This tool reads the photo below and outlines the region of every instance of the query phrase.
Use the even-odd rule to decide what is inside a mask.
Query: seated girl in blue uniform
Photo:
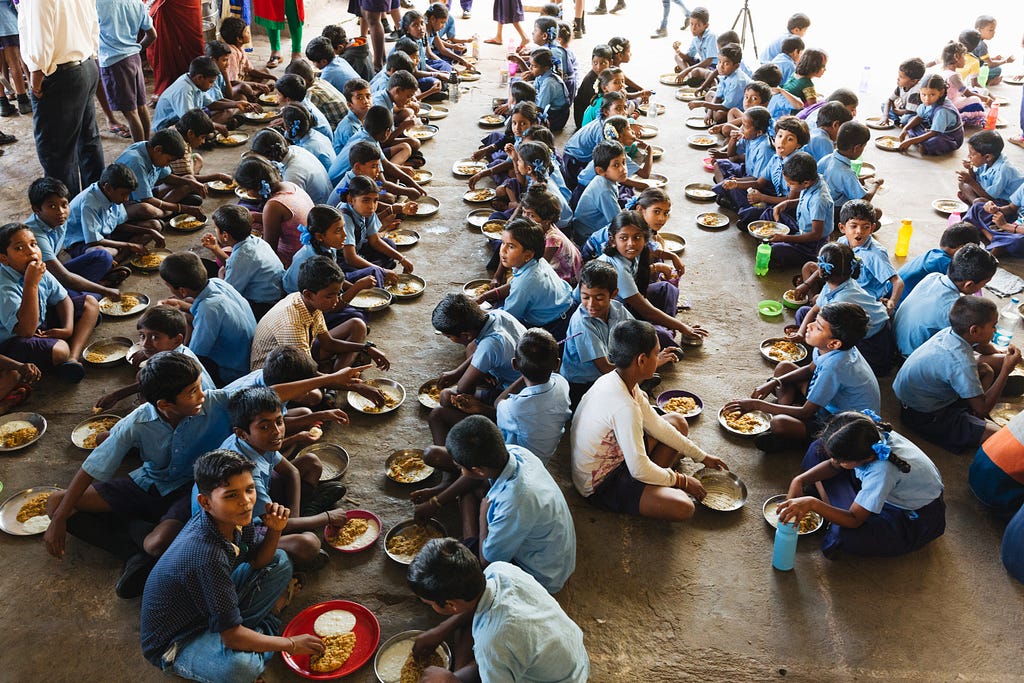
[[[762,106],[752,106],[744,111],[741,117],[738,130],[734,128],[729,134],[729,140],[724,150],[718,151],[712,150],[711,155],[715,159],[713,175],[716,185],[712,188],[716,195],[717,204],[736,211],[741,204],[747,205],[747,189],[737,189],[727,190],[723,184],[728,179],[741,179],[751,181],[765,176],[769,162],[775,154],[774,142],[769,132],[772,120],[768,110]]]
[[[606,117],[602,131],[604,140],[617,142],[622,145],[626,153],[626,167],[627,177],[618,184],[618,197],[621,202],[628,201],[637,192],[641,192],[649,186],[644,180],[633,180],[634,176],[643,179],[649,178],[653,162],[650,146],[636,136],[629,119],[623,116]],[[577,180],[578,184],[573,193],[569,204],[575,207],[586,188],[596,175],[594,161],[592,160],[579,174]]]
[[[285,136],[291,145],[296,145],[305,149],[314,155],[324,167],[325,171],[329,171],[334,162],[336,156],[331,139],[325,136],[312,126],[312,120],[308,111],[300,104],[291,104],[281,108],[280,113],[283,123]]]
[[[666,249],[666,241],[659,234],[667,223],[671,212],[671,200],[667,192],[662,188],[649,188],[626,203],[626,210],[634,210],[639,213],[652,233],[648,246],[651,251],[653,269],[667,279],[678,278],[685,270],[685,265],[677,254]],[[584,259],[589,261],[603,253],[609,241],[609,226],[593,233],[583,246],[582,253]],[[661,262],[670,261],[671,266]]]
[[[566,84],[562,79],[560,71],[555,68],[552,51],[545,48],[539,48],[531,54],[531,72],[534,76],[533,83],[537,93],[536,102],[538,108],[547,118],[547,125],[555,133],[559,132],[564,128],[570,114],[571,102]]]
[[[540,121],[540,114],[535,103],[530,101],[515,104],[505,127],[502,131],[489,134],[481,141],[482,147],[472,154],[473,159],[489,159],[488,167],[469,178],[469,188],[474,189],[477,182],[486,177],[492,177],[495,183],[500,184],[506,179],[512,170],[512,165],[508,155],[507,148],[520,142],[526,130]]]
[[[833,203],[829,189],[820,175],[813,157],[805,152],[797,152],[786,159],[782,168],[784,180],[790,191],[790,197],[775,206],[765,218],[790,225],[791,232],[784,234],[774,233],[768,239],[772,246],[770,268],[800,267],[806,260],[814,257],[822,245],[827,244],[834,227]],[[784,218],[795,205],[795,225]]]
[[[344,203],[341,207],[345,225],[345,243],[343,249],[343,260],[340,264],[345,272],[351,273],[376,266],[383,270],[382,276],[387,283],[397,282],[397,275],[393,269],[396,265],[402,265],[404,273],[411,273],[414,267],[411,261],[396,250],[393,243],[379,234],[381,227],[380,219],[376,215],[379,188],[375,182],[364,176],[355,176],[343,193]]]
[[[831,523],[822,542],[822,552],[828,559],[838,559],[841,553],[860,556],[890,557],[902,555],[918,549],[942,535],[945,529],[944,487],[938,470],[928,456],[871,411],[840,413],[831,419],[820,438],[810,446],[802,464],[804,472],[791,481],[787,501],[780,503],[778,513],[780,522],[796,523],[809,512],[815,512]],[[818,484],[824,494],[822,499],[804,495],[805,487]]]
[[[964,139],[964,125],[959,112],[947,97],[947,84],[939,74],[933,74],[923,79],[920,91],[921,103],[918,107],[915,115],[904,126],[899,136],[899,151],[905,151],[914,146],[919,146],[923,155],[935,156],[949,154],[962,146]]]

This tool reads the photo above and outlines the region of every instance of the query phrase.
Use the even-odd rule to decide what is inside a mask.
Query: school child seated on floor
[[[964,124],[956,108],[947,97],[946,83],[940,75],[933,74],[923,79],[920,89],[921,104],[917,108],[914,116],[904,125],[899,135],[900,143],[898,149],[903,152],[914,146],[920,146],[921,154],[935,156],[951,153],[962,146],[964,139]]]
[[[1011,196],[1007,204],[1001,204],[995,201],[987,201],[980,205],[974,204],[968,212],[966,219],[972,224],[980,238],[992,254],[998,257],[1004,256],[1018,258],[1024,255],[1024,243],[1020,240],[1024,231],[1024,183]]]
[[[281,281],[286,271],[276,253],[261,237],[252,235],[251,213],[239,205],[227,204],[217,209],[212,216],[216,231],[205,233],[201,238],[202,245],[212,253],[222,265],[218,275],[248,302],[257,321],[284,296]]]
[[[440,374],[437,384],[440,389],[440,407],[432,410],[428,418],[434,445],[444,444],[450,427],[466,417],[467,409],[475,409],[476,404],[469,401],[480,390],[484,391],[483,403],[493,404],[495,397],[515,382],[520,375],[513,365],[516,347],[526,330],[516,318],[502,310],[483,311],[477,303],[465,295],[449,293],[439,302],[432,312],[432,326],[450,340],[467,348],[465,360],[457,368]],[[491,378],[498,380],[496,385],[491,385]]]
[[[419,83],[418,87],[427,97],[439,91],[442,82],[447,84],[449,75],[453,69],[450,64],[439,59],[430,47],[424,17],[419,11],[411,10],[404,13],[397,30],[401,36],[398,40],[404,44],[400,47],[396,44],[396,50],[406,51],[412,59],[419,73],[414,74]],[[415,47],[415,51],[408,50],[407,43],[412,43]]]
[[[796,313],[797,330],[790,335],[797,340],[801,339],[807,328],[817,315],[821,308],[830,303],[844,301],[858,304],[868,316],[868,329],[864,338],[856,346],[877,376],[885,376],[892,367],[895,345],[888,312],[884,305],[861,287],[857,281],[861,264],[847,244],[827,243],[820,250],[817,262],[819,277],[824,283],[814,305],[801,307]]]
[[[115,163],[106,167],[98,180],[72,199],[68,207],[67,229],[64,244],[69,254],[76,258],[95,250],[103,250],[119,263],[134,256],[147,253],[146,245],[151,242],[158,248],[165,246],[164,237],[160,231],[161,225],[158,221],[144,221],[139,224],[127,222],[127,212],[124,206],[137,183],[134,173],[124,165]]]
[[[648,101],[652,91],[644,87],[633,80],[626,74],[624,65],[630,63],[632,53],[630,40],[624,36],[616,35],[609,39],[608,43],[612,50],[612,59],[611,66],[623,70],[623,78],[627,89],[627,96],[631,99],[638,99],[644,102]]]
[[[251,101],[256,99],[259,95],[271,92],[271,85],[277,78],[267,71],[254,68],[245,52],[245,45],[252,43],[250,26],[238,16],[228,16],[222,20],[218,31],[222,40],[230,49],[227,71],[227,79],[231,87],[231,99],[240,100],[244,98]]]
[[[914,351],[906,360],[893,382],[893,390],[902,405],[901,416],[905,424],[925,438],[955,453],[977,446],[998,431],[998,426],[985,419],[1001,395],[1009,375],[1020,361],[1022,352],[1011,344],[1003,354],[990,344],[998,316],[996,303],[982,297],[960,296],[949,310],[950,326],[938,332]]]
[[[405,135],[408,129],[417,124],[418,120],[416,116],[417,106],[414,101],[418,88],[415,77],[410,72],[398,70],[388,78],[387,88],[374,93],[372,102],[374,106],[383,106],[391,112],[394,122],[394,130],[386,141],[382,141],[385,145],[403,142],[410,145],[414,151],[419,150],[419,142]]]
[[[894,91],[882,106],[883,119],[902,127],[915,115],[917,108],[921,103],[920,94],[920,83],[925,74],[926,66],[921,58],[912,58],[900,63]]]
[[[0,228],[0,354],[19,362],[34,365],[46,371],[53,369],[63,380],[78,383],[86,376],[81,361],[83,349],[98,321],[99,307],[96,298],[80,294],[72,297],[46,268],[34,235],[25,224],[9,223]]]
[[[819,96],[815,88],[813,80],[823,76],[827,67],[828,56],[823,50],[808,48],[803,51],[797,64],[793,75],[781,83],[781,87],[776,91],[768,105],[769,110],[775,118],[791,114],[795,114],[808,107],[817,103]]]
[[[878,211],[866,200],[855,200],[846,203],[840,213],[839,229],[843,235],[836,240],[840,244],[846,244],[850,246],[861,263],[861,270],[857,280],[864,290],[878,299],[885,307],[890,316],[895,312],[897,302],[902,298],[903,283],[891,262],[888,252],[873,236],[880,226],[878,219]]]
[[[806,330],[805,341],[813,349],[811,363],[802,367],[786,360],[778,363],[770,380],[756,387],[749,398],[727,402],[723,410],[728,412],[760,410],[772,415],[770,431],[755,438],[755,444],[761,451],[774,452],[795,445],[803,446],[819,432],[832,415],[849,410],[880,410],[880,392],[878,383],[870,367],[855,347],[867,331],[869,317],[858,305],[846,302],[826,304]],[[775,403],[764,400],[773,393],[778,397]]]
[[[950,105],[958,111],[965,125],[983,126],[985,121],[987,113],[987,107],[992,103],[992,98],[982,92],[971,89],[958,72],[964,68],[966,63],[967,48],[958,41],[951,41],[943,47],[941,57],[942,69],[936,74],[943,78],[948,91],[947,95]]]
[[[258,225],[262,237],[278,256],[286,269],[291,263],[292,257],[300,249],[299,227],[314,204],[310,196],[296,184],[283,180],[279,169],[267,160],[256,157],[246,157],[235,170],[234,180],[240,187],[258,195],[263,202],[261,210],[251,212],[254,225]]]
[[[538,109],[548,117],[547,126],[555,133],[560,132],[565,126],[570,114],[571,98],[567,87],[561,76],[560,72],[555,70],[554,60],[551,50],[544,48],[537,48],[531,55],[531,63],[530,72],[533,77],[533,84],[536,91],[536,102]]]
[[[802,151],[809,153],[814,158],[816,163],[821,161],[824,157],[834,152],[840,126],[847,122],[852,121],[853,117],[847,108],[839,102],[832,101],[824,104],[817,111],[816,125],[810,129],[810,139]]]
[[[335,261],[327,256],[318,256],[305,261],[300,268],[297,282],[299,291],[282,299],[257,324],[250,357],[251,370],[262,368],[269,352],[278,345],[294,345],[307,353],[322,367],[332,367],[339,369],[351,366],[359,352],[364,352],[377,367],[386,370],[391,366],[386,356],[373,342],[366,339],[367,326],[360,318],[352,318],[330,329],[325,325],[324,314],[335,310],[340,299],[344,275]]]
[[[595,98],[601,94],[597,85],[600,74],[610,66],[613,55],[611,48],[606,44],[599,44],[592,47],[591,60],[591,69],[579,81],[573,103],[573,118],[577,129],[582,128],[584,114]]]
[[[618,196],[618,184],[627,178],[626,155],[623,147],[619,142],[604,140],[595,146],[593,154],[594,169],[597,176],[587,185],[578,202],[574,212],[573,225],[574,240],[578,243],[584,242],[592,233],[608,224],[620,211]]]
[[[724,46],[719,50],[717,63],[718,87],[707,94],[706,99],[690,101],[689,110],[704,108],[707,113],[705,119],[707,123],[721,123],[726,121],[728,112],[743,105],[743,97],[746,86],[751,80],[740,68],[742,60],[742,47],[735,43]]]
[[[668,279],[685,273],[685,265],[680,257],[672,251],[668,250],[665,239],[660,233],[667,223],[671,212],[671,200],[667,192],[662,188],[647,188],[643,192],[626,202],[627,210],[638,212],[651,232],[651,238],[647,245],[650,251],[652,270]],[[593,233],[583,246],[582,255],[588,261],[601,255],[605,250],[609,242],[610,225]]]
[[[262,108],[257,104],[241,100],[226,99],[214,86],[221,73],[214,59],[204,56],[193,58],[187,73],[181,75],[166,89],[160,95],[153,114],[153,130],[159,130],[171,126],[186,112],[193,109],[202,109],[207,112],[221,134],[240,125],[239,112],[261,112]]]
[[[738,208],[740,202],[746,202],[747,193],[746,189],[726,190],[722,183],[729,179],[740,179],[751,180],[766,176],[768,164],[775,155],[774,141],[768,131],[773,122],[767,109],[762,106],[753,106],[745,109],[738,124],[729,134],[729,139],[725,148],[717,152],[713,150],[711,155],[715,160],[713,175],[716,185],[712,188],[716,194],[716,202],[720,205],[734,210]]]
[[[795,38],[803,39],[811,24],[811,20],[806,14],[800,13],[796,13],[787,18],[787,32],[779,36],[766,46],[761,53],[760,58],[762,64],[774,61],[775,57],[781,53],[785,53],[784,45],[786,41]]]
[[[348,81],[359,78],[358,74],[346,60],[336,54],[330,40],[323,36],[318,36],[308,42],[305,49],[305,55],[314,67],[320,71],[320,78],[328,82],[339,92],[343,92]]]
[[[336,156],[330,139],[311,127],[312,121],[308,111],[303,105],[289,104],[282,108],[280,112],[283,123],[285,137],[291,145],[295,145],[303,148],[313,154],[324,167],[325,171],[329,170]]]
[[[962,201],[974,205],[970,208],[976,213],[982,211],[986,201],[994,201],[1003,205],[1024,182],[1024,174],[1014,165],[1008,161],[1003,153],[1004,142],[1000,134],[993,130],[983,130],[971,136],[968,140],[968,157],[963,163],[964,171],[958,172],[959,187],[958,196]],[[970,210],[966,220],[971,220]]]
[[[373,143],[359,140],[349,147],[349,161],[352,167],[339,182],[326,203],[332,206],[338,206],[344,203],[340,188],[346,188],[355,176],[366,176],[378,184],[378,207],[376,212],[382,223],[383,232],[397,227],[403,218],[414,215],[419,208],[416,201],[407,201],[397,205],[398,196],[415,197],[420,196],[417,190],[387,180],[383,174],[379,147]]]
[[[45,176],[32,182],[28,191],[28,198],[33,213],[23,222],[34,233],[40,252],[42,261],[50,273],[67,289],[76,293],[88,292],[118,300],[121,294],[116,287],[131,274],[126,265],[114,268],[112,256],[105,250],[89,250],[80,256],[62,263],[59,257],[65,243],[69,213],[69,191],[62,181]]]
[[[696,7],[690,13],[687,23],[693,38],[686,52],[680,52],[681,42],[676,40],[672,45],[676,67],[677,77],[676,82],[680,84],[695,87],[704,82],[709,71],[716,68],[718,51],[716,36],[709,29],[710,15],[705,7]]]
[[[785,38],[780,45],[778,54],[768,60],[764,59],[766,53],[761,53],[762,64],[772,64],[780,70],[780,83],[788,81],[795,73],[797,65],[806,46],[804,41],[800,36],[792,35]]]
[[[481,146],[473,153],[472,158],[477,160],[488,159],[488,167],[471,176],[468,182],[470,189],[475,189],[478,182],[487,177],[492,177],[497,185],[502,183],[513,170],[513,164],[507,151],[510,146],[517,147],[522,141],[526,131],[539,122],[540,114],[533,101],[516,103],[512,108],[504,128],[488,135],[481,139]]]
[[[196,460],[194,473],[199,489],[198,499],[202,512],[192,517],[154,570],[142,600],[140,635],[144,657],[157,668],[185,677],[212,680],[253,680],[259,677],[275,651],[306,655],[324,652],[324,645],[317,636],[310,634],[279,638],[280,621],[273,611],[287,595],[292,578],[292,566],[285,552],[277,546],[292,511],[272,502],[261,519],[266,532],[261,538],[254,527],[252,509],[240,513],[257,500],[253,474],[254,463],[232,451],[214,450]]]
[[[401,49],[396,49],[386,57],[384,68],[373,77],[369,82],[371,93],[375,96],[379,93],[387,90],[390,77],[395,73],[402,71],[406,71],[411,74],[415,72],[415,66],[412,59],[414,58]],[[432,78],[433,83],[438,80]]]
[[[283,107],[293,103],[303,105],[310,113],[313,123],[312,128],[329,138],[333,137],[333,130],[327,117],[312,101],[308,94],[308,88],[305,80],[298,74],[291,73],[280,77],[275,83],[275,90],[277,94],[279,107]]]
[[[204,184],[211,181],[231,182],[231,176],[224,173],[202,173],[204,165],[203,157],[195,150],[208,145],[210,140],[214,138],[216,133],[214,123],[202,109],[194,109],[185,112],[172,127],[181,135],[184,145],[184,154],[180,159],[172,160],[169,166],[172,174],[190,179]]]
[[[348,112],[344,95],[329,82],[321,78],[308,61],[300,58],[289,63],[285,69],[285,73],[297,75],[303,80],[307,90],[307,95],[302,104],[312,112],[314,107],[322,113],[327,122],[328,130],[324,131],[321,125],[322,121],[317,119],[314,127],[329,136]]]
[[[968,244],[980,244],[980,239],[974,227],[965,220],[945,228],[940,238],[939,247],[930,250],[916,257],[907,263],[899,270],[898,274],[904,283],[904,291],[898,307],[907,299],[911,291],[930,273],[946,274],[955,253],[962,247]]]
[[[621,116],[611,116],[605,119],[603,130],[604,140],[617,142],[624,147],[626,155],[626,177],[619,183],[618,196],[620,202],[628,200],[635,194],[643,191],[649,187],[646,179],[650,177],[653,161],[650,145],[638,139],[628,118]],[[596,177],[595,164],[592,159],[579,174],[577,180],[578,184],[571,196],[570,205],[576,206],[586,187]]]
[[[776,205],[773,210],[774,220],[781,221],[783,212],[796,203],[796,234],[774,234],[768,239],[772,247],[769,267],[776,268],[799,266],[817,254],[822,245],[826,244],[834,228],[833,201],[828,187],[820,175],[813,157],[805,152],[797,152],[786,159],[782,167],[783,177],[792,194],[800,193],[798,198],[790,198]]]
[[[350,79],[342,90],[348,109],[348,113],[335,127],[332,138],[332,143],[336,153],[340,153],[352,136],[362,128],[362,121],[372,104],[372,95],[369,83],[362,79]]]
[[[405,142],[399,142],[390,146],[382,147],[383,142],[387,140],[392,131],[392,113],[384,106],[372,106],[363,118],[363,129],[350,137],[346,145],[338,154],[329,172],[332,183],[338,183],[351,168],[349,153],[353,145],[361,141],[366,141],[376,145],[380,150],[380,156],[385,175],[390,180],[399,182],[418,192],[418,197],[427,194],[400,165],[408,161],[412,153],[412,147]]]
[[[281,166],[281,177],[283,181],[294,184],[304,191],[314,203],[324,203],[330,197],[333,187],[327,172],[319,160],[307,150],[295,145],[289,145],[282,134],[270,127],[260,131],[253,136],[251,146],[252,151]],[[238,203],[247,208],[262,211],[265,202],[258,195],[256,200],[243,200]]]
[[[136,222],[157,219],[163,220],[180,213],[185,213],[198,218],[204,217],[201,210],[202,196],[206,191],[205,186],[196,180],[172,174],[169,165],[172,161],[183,158],[185,151],[184,140],[174,127],[154,132],[149,140],[132,144],[119,156],[116,163],[122,164],[133,172],[137,183],[126,206],[127,221]]]
[[[822,541],[822,554],[829,559],[838,559],[844,553],[857,556],[889,557],[902,555],[918,549],[942,535],[945,529],[945,507],[941,476],[933,462],[913,442],[894,431],[872,411],[857,412],[847,411],[832,417],[819,439],[810,446],[801,465],[803,473],[791,481],[787,498],[778,508],[780,522],[796,523],[808,512],[815,512],[831,523]],[[804,495],[805,488],[817,484],[824,493],[823,499]]]
[[[575,285],[583,264],[579,249],[566,234],[556,225],[562,213],[562,198],[544,187],[536,186],[527,190],[521,200],[522,216],[539,224],[544,231],[545,244],[543,257],[552,267],[560,278],[571,285]]]
[[[460,656],[453,661],[454,674],[439,667],[429,667],[424,673],[433,680],[453,683],[478,677],[482,680],[545,680],[581,683],[589,679],[590,666],[581,631],[539,582],[518,566],[502,561],[490,563],[484,569],[471,550],[452,538],[430,540],[409,566],[407,578],[411,591],[436,612],[448,618],[437,626],[417,636],[413,648],[416,656],[425,656],[447,639],[455,643]],[[461,632],[461,639],[453,640]]]
[[[220,387],[249,372],[248,356],[256,326],[256,321],[249,303],[230,284],[219,278],[209,278],[205,267],[197,255],[191,252],[180,252],[167,256],[160,265],[160,275],[173,297],[162,300],[161,304],[174,306],[185,313],[189,320],[191,329],[187,345],[200,359]]]
[[[877,177],[862,180],[852,169],[852,162],[861,156],[871,138],[870,131],[866,126],[856,121],[848,121],[839,126],[835,140],[837,148],[818,161],[818,171],[828,187],[833,200],[835,214],[837,218],[843,207],[848,201],[860,199],[870,203],[885,180]]]
[[[396,282],[398,276],[394,269],[395,265],[401,265],[405,274],[413,272],[414,264],[395,248],[392,242],[381,236],[381,221],[377,215],[379,188],[374,181],[364,176],[355,176],[350,182],[347,189],[343,188],[342,197],[346,202],[339,207],[344,218],[345,242],[342,252],[343,260],[342,269],[351,276],[362,277],[365,269],[375,268],[381,271],[375,275],[390,283]]]
[[[727,138],[724,146],[709,148],[709,154],[714,158],[730,157],[738,153],[739,158],[733,160],[739,162],[743,160],[743,153],[746,142],[742,138],[741,129],[744,112],[756,107],[763,107],[770,98],[770,88],[764,83],[760,81],[749,81],[743,89],[741,104],[737,107],[729,109],[723,122],[712,126],[708,129],[711,133],[720,134]],[[730,149],[730,142],[734,145],[740,143],[738,152]]]
[[[176,307],[163,304],[150,307],[140,317],[137,324],[139,351],[128,355],[127,359],[133,368],[139,368],[149,359],[158,353],[165,351],[180,353],[200,363],[200,358],[184,343],[188,333],[188,323],[184,313]],[[140,385],[137,374],[135,382],[99,397],[94,405],[94,410],[108,411],[122,400],[140,394]],[[216,389],[216,385],[206,369],[201,366],[201,389],[205,392]],[[99,444],[104,435],[96,439]]]
[[[672,469],[683,455],[712,468],[725,468],[724,461],[706,453],[687,437],[688,425],[684,417],[674,412],[660,417],[652,408],[647,394],[637,386],[653,377],[660,361],[660,346],[653,326],[643,321],[620,321],[611,331],[608,357],[616,369],[597,379],[584,396],[575,413],[571,429],[572,473],[574,486],[589,502],[603,509],[672,521],[683,521],[692,517],[696,506],[687,493],[703,499],[705,492],[699,481]]]
[[[1021,428],[1024,423],[1024,418],[1017,414],[995,434],[979,446],[969,470],[968,482],[972,493],[985,506],[986,510],[1003,519],[1012,517],[1024,504],[1024,485],[1017,479],[1024,466],[1024,446],[1022,440]]]

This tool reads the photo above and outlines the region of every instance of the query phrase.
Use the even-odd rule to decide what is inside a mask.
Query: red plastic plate
[[[287,666],[303,677],[313,680],[333,680],[353,673],[365,664],[373,656],[380,641],[380,628],[378,620],[366,607],[350,601],[342,600],[331,600],[308,607],[293,618],[282,632],[284,637],[314,633],[313,627],[316,619],[323,613],[333,610],[347,610],[356,616],[356,625],[353,631],[356,635],[356,643],[352,654],[343,666],[333,672],[317,673],[309,669],[309,655],[295,655],[281,653]]]

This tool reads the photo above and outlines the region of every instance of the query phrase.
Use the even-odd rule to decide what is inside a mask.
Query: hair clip
[[[619,138],[619,134],[616,128],[611,124],[605,123],[603,130],[603,135],[605,140],[612,141],[617,141]]]
[[[298,138],[300,130],[302,125],[300,120],[296,120],[291,123],[289,130],[289,138],[294,140]]]
[[[269,199],[272,193],[270,183],[266,180],[260,180],[260,188],[258,192],[261,198],[265,200]]]
[[[827,276],[831,275],[835,267],[833,264],[819,257],[817,261],[817,265],[822,272]]]
[[[557,35],[557,29],[554,27],[549,27],[545,33],[548,38],[549,42],[555,42]]]
[[[626,202],[625,206],[625,210],[633,210],[637,205],[639,201],[639,195],[634,195]]]
[[[534,173],[540,176],[544,176],[547,170],[547,166],[542,159],[535,159],[531,164]]]

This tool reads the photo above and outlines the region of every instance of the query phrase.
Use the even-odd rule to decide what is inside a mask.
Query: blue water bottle
[[[772,566],[776,569],[782,571],[789,571],[793,569],[798,537],[797,529],[795,522],[784,523],[780,521],[777,526],[772,557]]]

